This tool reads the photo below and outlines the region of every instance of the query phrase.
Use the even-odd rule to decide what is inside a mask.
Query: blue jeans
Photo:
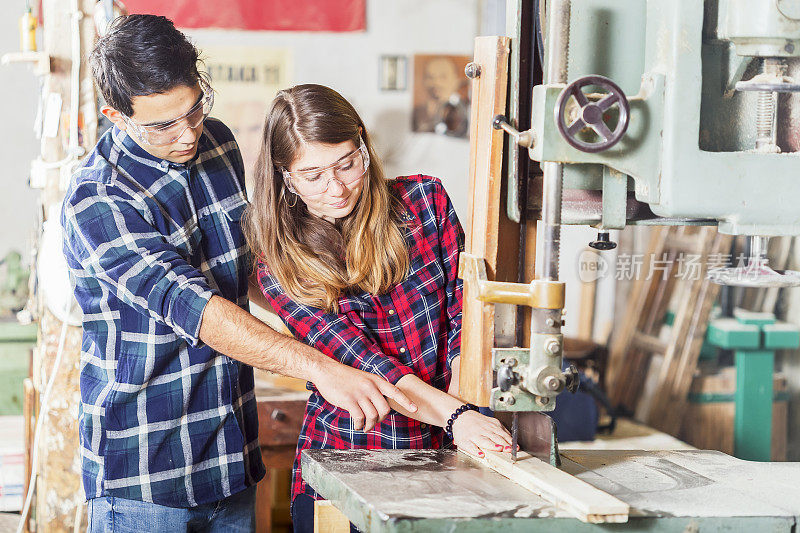
[[[88,505],[88,518],[89,522],[87,533],[108,533],[209,532],[251,533],[255,531],[255,503],[256,487],[252,486],[221,501],[190,508],[175,508],[134,500],[112,497],[101,497],[90,499]]]

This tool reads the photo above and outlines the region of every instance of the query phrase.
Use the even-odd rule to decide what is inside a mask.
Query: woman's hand
[[[465,453],[480,456],[484,455],[481,449],[492,451],[501,451],[510,452],[512,440],[510,434],[497,419],[485,416],[475,411],[467,411],[458,416],[453,425],[454,444]]]

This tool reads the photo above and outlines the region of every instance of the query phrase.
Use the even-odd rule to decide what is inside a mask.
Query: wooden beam
[[[24,396],[23,409],[24,437],[24,475],[23,496],[27,495],[32,469],[32,460],[33,432],[36,422],[36,407],[38,404],[38,396],[32,380],[29,376],[23,382],[23,392]],[[30,507],[23,518],[24,526],[23,532],[30,533],[30,522],[31,510]]]
[[[492,128],[493,117],[505,113],[510,39],[506,37],[487,36],[476,38],[474,62],[480,66],[480,75],[472,80],[472,98],[470,128],[469,220],[467,226],[466,252],[485,259],[488,280],[497,280],[498,239],[503,203],[502,194],[503,132]],[[463,302],[463,325],[459,390],[459,396],[466,401],[488,407],[492,383],[491,352],[494,342],[494,306],[476,300],[476,288],[465,284]],[[512,262],[516,266],[516,254]]]
[[[631,342],[634,347],[646,350],[646,351],[663,354],[667,351],[668,347],[667,343],[661,341],[658,337],[641,332],[635,332],[632,338]]]
[[[35,3],[41,6],[43,46],[37,60],[42,76],[42,92],[46,101],[49,95],[58,94],[62,103],[61,110],[49,110],[60,116],[60,127],[55,137],[42,136],[40,156],[42,161],[49,163],[61,162],[67,155],[70,125],[74,120],[80,125],[79,143],[86,153],[93,148],[97,140],[97,100],[89,66],[86,60],[93,47],[97,33],[93,17],[97,0],[78,0],[77,6],[82,15],[79,19],[80,56],[73,57],[73,21],[80,15],[73,12],[72,2],[61,0],[45,0]],[[53,387],[51,404],[46,411],[37,415],[43,417],[38,451],[36,493],[33,501],[36,531],[69,531],[77,527],[85,529],[84,523],[76,524],[76,506],[84,506],[83,497],[75,498],[82,492],[79,455],[78,414],[71,399],[79,397],[79,376],[82,333],[79,327],[68,326],[64,343],[61,366]],[[42,395],[55,361],[63,324],[39,301],[36,309],[39,320],[39,340],[32,363],[32,381],[37,393]],[[62,169],[54,165],[46,171],[45,186],[40,197],[44,219],[48,217],[52,206],[59,206],[63,203]],[[74,62],[79,62],[78,116],[73,116],[72,102],[73,92],[72,67]]]
[[[584,522],[591,523],[624,523],[628,521],[629,509],[628,504],[568,473],[524,452],[519,452],[516,464],[512,461],[510,454],[484,450],[485,458],[479,458],[469,454],[465,454],[534,493],[538,496],[550,502]]]

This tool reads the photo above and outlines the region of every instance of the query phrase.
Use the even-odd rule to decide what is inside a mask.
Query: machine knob
[[[465,74],[467,78],[472,79],[476,79],[480,77],[481,72],[481,68],[479,64],[474,62],[471,62],[466,65],[465,70]]]
[[[559,379],[555,376],[550,376],[546,378],[543,382],[545,386],[549,391],[556,392],[560,389],[561,383]]]
[[[579,78],[564,88],[559,95],[555,108],[555,121],[558,129],[563,138],[573,147],[584,152],[595,153],[609,149],[619,142],[626,132],[629,123],[630,109],[628,101],[622,90],[611,80],[602,76],[592,75]],[[580,107],[578,117],[572,123],[567,124],[565,114],[570,97],[574,97]],[[590,86],[598,88],[609,93],[599,101],[589,101],[582,88]],[[616,126],[612,132],[606,121],[606,113],[614,106],[619,106],[619,116]],[[578,138],[579,132],[587,127],[592,129],[602,140],[595,142],[588,142]]]
[[[576,392],[579,386],[579,374],[577,369],[574,364],[570,364],[569,369],[565,371],[566,384],[565,389],[572,393]]]
[[[518,377],[510,365],[501,365],[497,372],[497,382],[499,387],[502,392],[506,392],[510,390],[511,386],[518,383]]]
[[[597,236],[597,240],[589,242],[589,246],[595,249],[603,251],[615,249],[618,244],[610,240],[610,236],[608,232],[599,232]]]

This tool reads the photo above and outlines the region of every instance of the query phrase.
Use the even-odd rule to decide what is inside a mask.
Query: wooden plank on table
[[[314,533],[350,533],[350,523],[348,519],[332,502],[325,500],[316,500],[314,506]]]
[[[495,281],[498,267],[497,262],[502,200],[503,132],[492,127],[493,117],[505,113],[510,43],[510,38],[495,36],[476,37],[474,61],[480,66],[480,75],[472,80],[472,96],[470,128],[469,220],[467,225],[466,252],[485,258],[488,279]],[[488,406],[492,384],[491,353],[494,341],[494,306],[477,300],[476,288],[466,283],[464,287],[462,318],[463,322],[459,390],[459,395],[463,400],[482,406]]]
[[[465,454],[562,509],[584,522],[593,523],[627,523],[629,512],[628,504],[568,473],[524,452],[518,454],[516,464],[512,461],[510,454],[483,450],[486,457],[480,458],[469,454]]]

